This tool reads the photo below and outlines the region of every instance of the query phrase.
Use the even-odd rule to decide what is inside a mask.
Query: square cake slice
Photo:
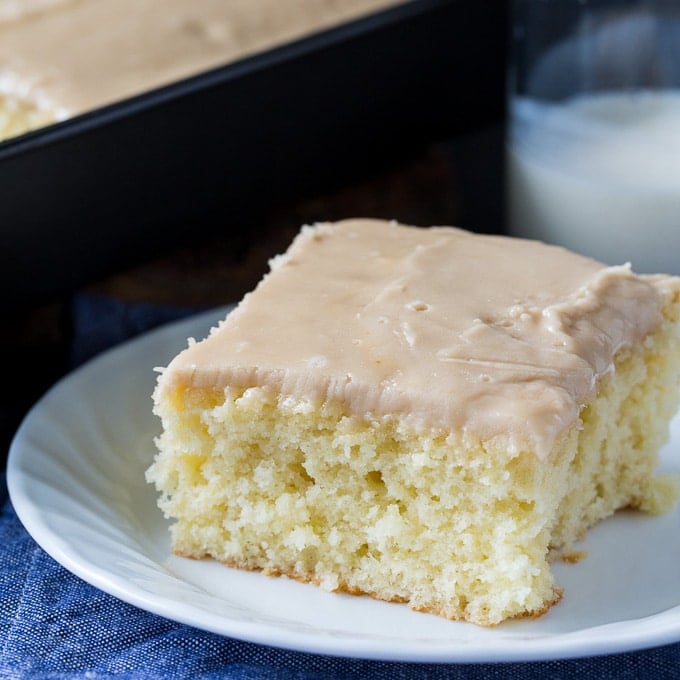
[[[655,512],[670,508],[678,491],[675,478],[654,475],[658,454],[678,405],[680,365],[680,279],[666,275],[638,276],[627,266],[611,267],[540,242],[475,234],[451,227],[417,227],[379,220],[358,219],[303,227],[285,254],[272,259],[270,272],[202,342],[192,342],[161,373],[152,399],[163,428],[147,478],[158,489],[160,508],[171,521],[172,548],[177,554],[312,582],[328,590],[367,594],[453,619],[491,626],[511,617],[540,615],[562,596],[550,567],[551,556],[567,553],[588,528],[624,506]]]

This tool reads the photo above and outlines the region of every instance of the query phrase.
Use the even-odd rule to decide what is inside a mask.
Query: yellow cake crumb
[[[0,141],[14,137],[57,121],[54,113],[42,107],[30,100],[0,93]]]
[[[289,392],[256,375],[252,384],[239,384],[240,368],[222,385],[224,368],[215,368],[212,357],[192,354],[186,373],[164,371],[154,394],[154,411],[163,423],[156,457],[146,476],[160,492],[159,506],[171,521],[172,547],[178,554],[196,558],[210,557],[237,568],[252,569],[314,583],[327,590],[366,594],[452,619],[493,627],[508,618],[541,615],[563,596],[550,567],[551,555],[578,562],[585,554],[572,548],[594,524],[627,506],[654,513],[667,510],[677,497],[677,478],[655,475],[658,450],[668,437],[668,424],[679,405],[680,345],[677,325],[680,309],[678,289],[672,286],[663,294],[662,319],[640,342],[620,349],[575,420],[563,430],[546,457],[499,436],[484,438],[467,428],[417,425],[399,412],[353,414],[340,399],[312,399],[297,386]],[[199,357],[216,373],[202,378]],[[200,342],[191,351],[201,352]]]

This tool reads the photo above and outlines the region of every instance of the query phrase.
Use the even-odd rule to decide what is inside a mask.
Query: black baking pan
[[[3,239],[0,272],[0,294],[5,308],[44,302],[93,280],[171,248],[219,234],[238,243],[247,238],[259,216],[274,205],[320,192],[415,150],[422,145],[496,120],[503,111],[506,31],[506,4],[490,0],[415,0],[45,128],[0,144],[0,227]]]

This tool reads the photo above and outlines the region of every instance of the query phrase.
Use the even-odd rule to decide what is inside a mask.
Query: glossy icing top
[[[66,118],[179,80],[359,17],[395,4],[398,0],[0,0],[0,95],[29,99],[54,112],[55,118]]]
[[[188,346],[160,376],[158,396],[184,382],[221,389],[227,385],[264,386],[315,403],[336,402],[353,415],[377,418],[398,416],[418,428],[458,429],[486,440],[500,438],[510,451],[529,450],[546,457],[559,437],[577,424],[581,409],[593,396],[598,379],[613,369],[613,358],[620,349],[637,343],[660,323],[664,287],[679,285],[677,278],[637,276],[627,265],[610,267],[560,248],[534,241],[474,234],[451,227],[419,228],[378,220],[359,219],[304,227],[284,255],[273,259],[270,272],[206,340]]]

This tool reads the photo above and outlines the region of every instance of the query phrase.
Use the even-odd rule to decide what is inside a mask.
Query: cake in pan
[[[171,521],[172,549],[181,556],[216,559],[228,565],[312,582],[330,591],[363,593],[457,620],[492,626],[512,617],[540,615],[561,598],[550,566],[551,558],[567,555],[588,528],[625,506],[656,513],[669,509],[677,495],[677,479],[655,474],[658,454],[678,405],[680,365],[680,279],[663,275],[638,276],[627,265],[611,267],[541,242],[471,233],[451,227],[420,228],[386,221],[357,219],[304,227],[286,252],[271,261],[271,271],[203,341],[193,341],[161,371],[152,400],[163,429],[146,479],[157,488],[161,510]]]
[[[0,140],[160,87],[380,10],[398,4],[398,0],[220,0],[21,0],[0,0]]]

